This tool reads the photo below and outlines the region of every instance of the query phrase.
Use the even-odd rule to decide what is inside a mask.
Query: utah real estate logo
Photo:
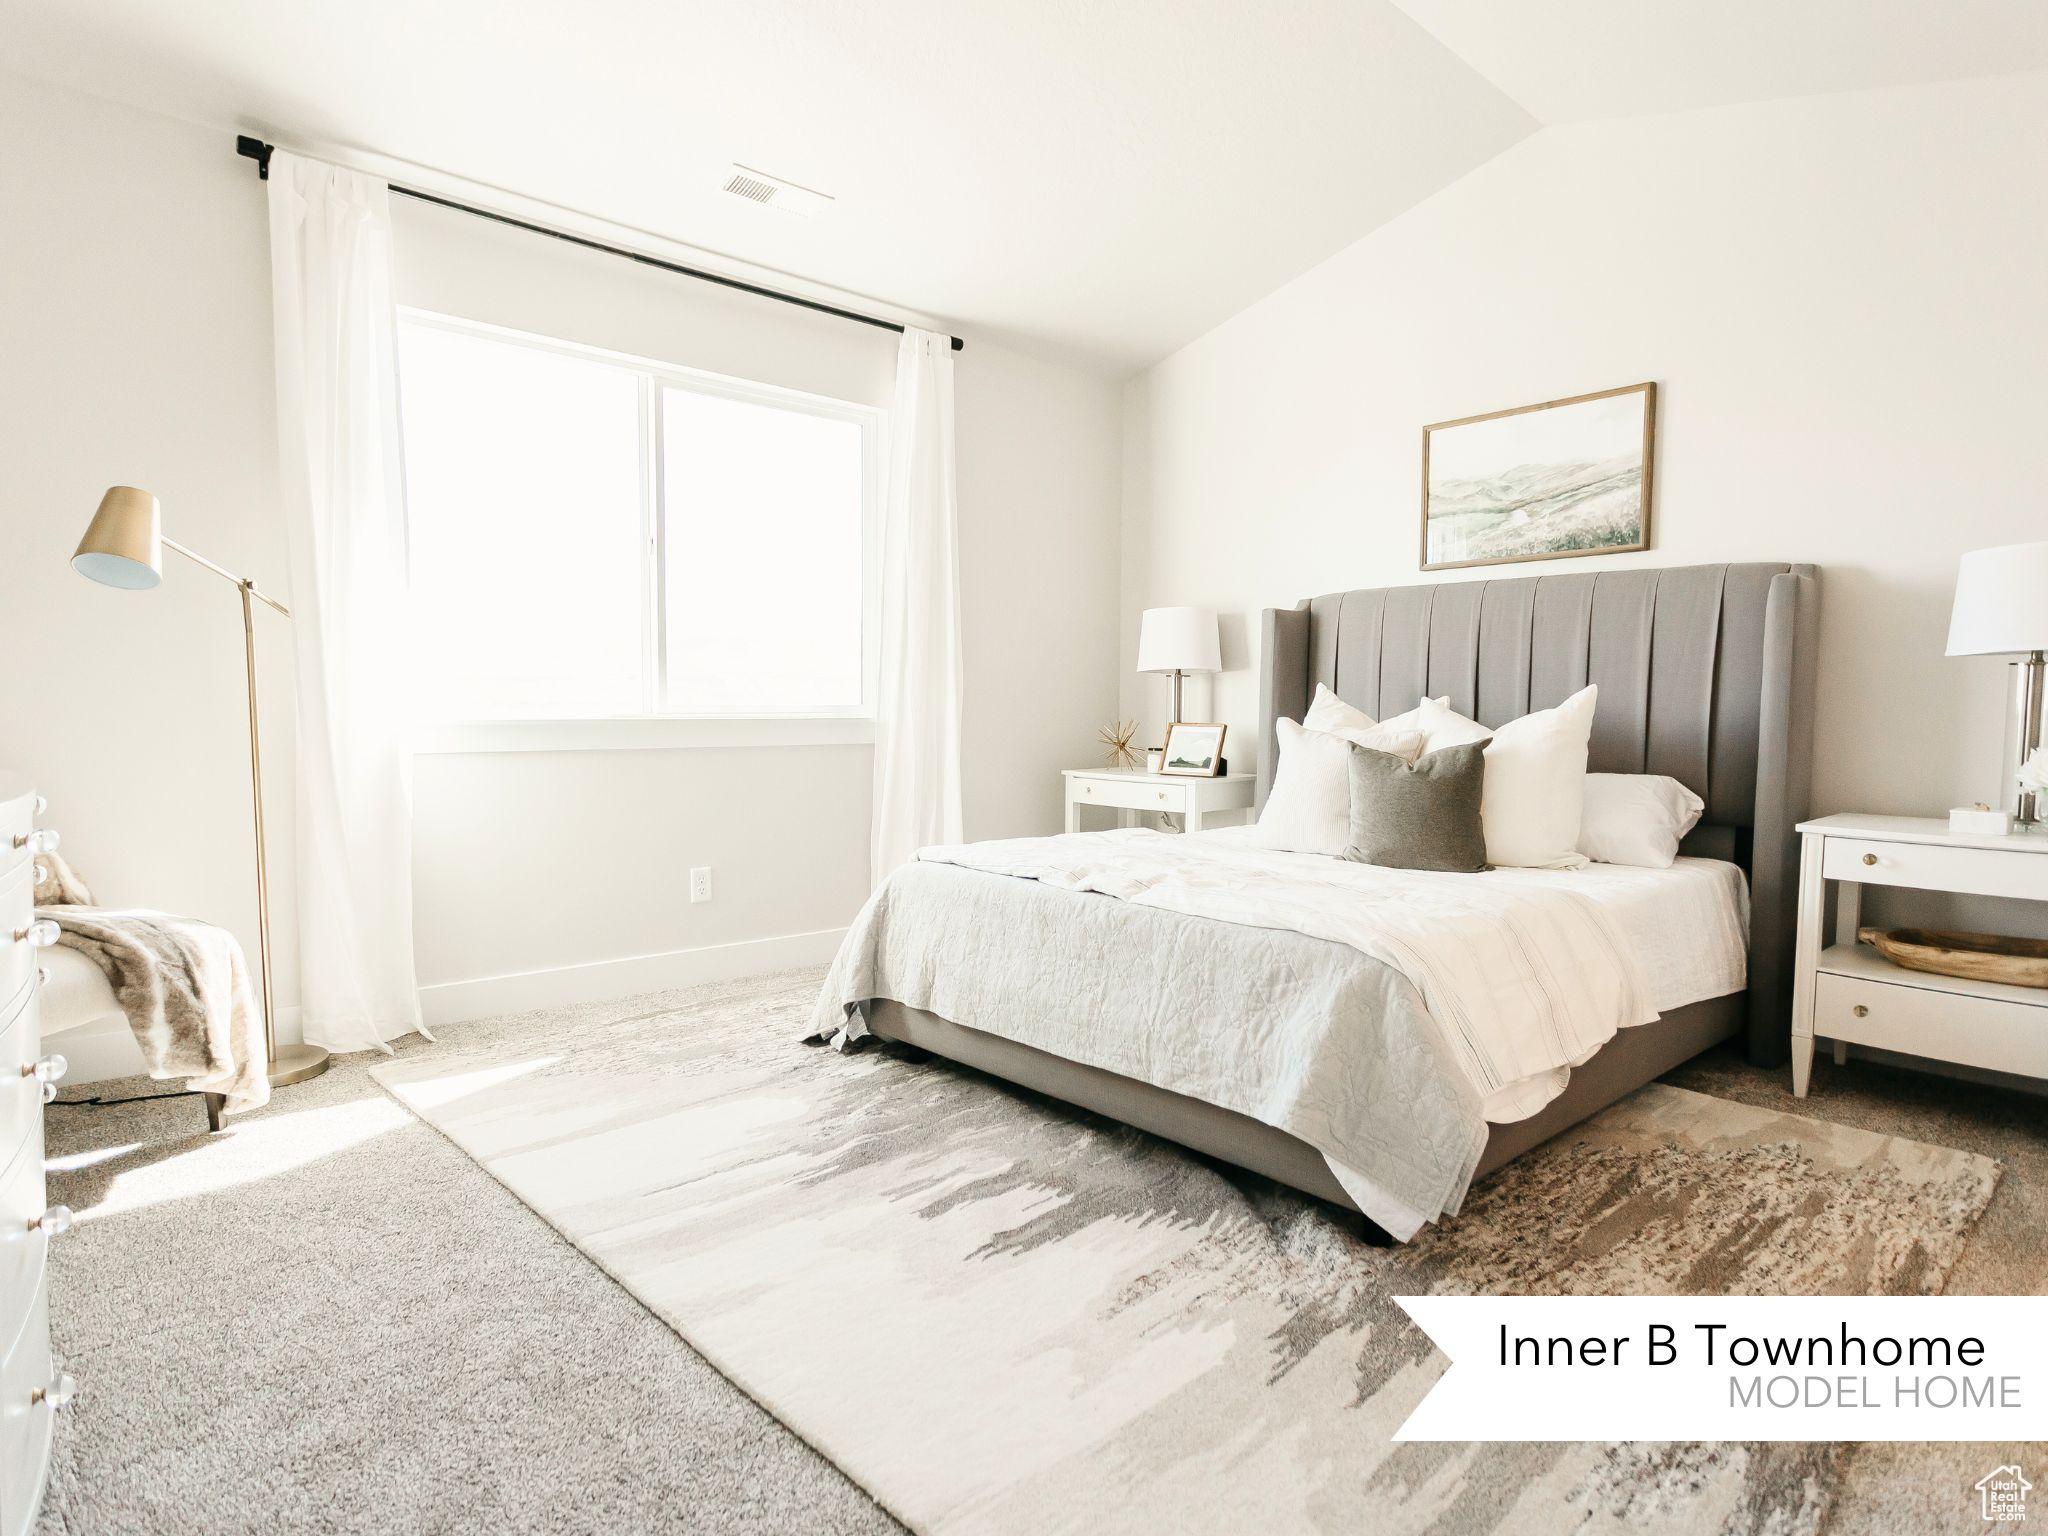
[[[2015,1464],[1997,1467],[1974,1485],[1981,1495],[1983,1519],[1988,1522],[2017,1523],[2026,1521],[2025,1496],[2032,1486],[2024,1477],[2019,1466]]]

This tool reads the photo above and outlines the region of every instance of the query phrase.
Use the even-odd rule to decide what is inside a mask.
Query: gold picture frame
[[[1227,726],[1220,723],[1178,722],[1168,726],[1159,772],[1166,776],[1216,777],[1221,769]],[[1177,738],[1182,745],[1176,748]]]
[[[1651,547],[1657,384],[1646,382],[1427,425],[1423,430],[1420,568],[1425,571],[1647,550]],[[1562,413],[1552,420],[1514,421],[1552,412]]]

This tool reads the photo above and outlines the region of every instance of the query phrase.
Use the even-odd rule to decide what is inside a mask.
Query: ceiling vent
[[[764,172],[735,163],[724,186],[726,192],[762,205],[801,215],[811,215],[831,206],[834,198]]]

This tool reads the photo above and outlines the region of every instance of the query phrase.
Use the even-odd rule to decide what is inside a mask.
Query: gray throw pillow
[[[1344,858],[1388,867],[1451,872],[1476,872],[1487,868],[1482,811],[1485,742],[1476,742],[1429,751],[1412,765],[1397,755],[1353,745],[1350,760],[1350,843]]]

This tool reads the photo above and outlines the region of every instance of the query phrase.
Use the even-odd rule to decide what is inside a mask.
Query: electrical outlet
[[[712,896],[712,869],[708,867],[695,867],[690,872],[690,902],[697,903],[709,901]]]

